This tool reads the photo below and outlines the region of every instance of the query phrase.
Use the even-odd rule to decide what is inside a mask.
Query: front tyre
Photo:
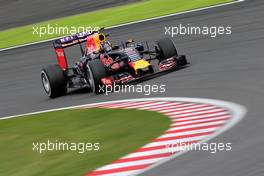
[[[55,98],[59,96],[63,95],[67,93],[67,81],[64,74],[62,69],[56,64],[57,65],[52,65],[45,68],[41,70],[41,80],[44,90],[49,97],[51,98]]]
[[[165,38],[158,40],[157,43],[159,50],[159,59],[160,61],[176,56],[178,56],[178,54],[175,46],[172,40],[168,38]]]

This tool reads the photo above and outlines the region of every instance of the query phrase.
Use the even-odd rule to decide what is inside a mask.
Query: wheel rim
[[[42,78],[42,83],[45,91],[48,95],[49,97],[51,93],[51,88],[49,80],[45,72],[42,72],[41,76]]]

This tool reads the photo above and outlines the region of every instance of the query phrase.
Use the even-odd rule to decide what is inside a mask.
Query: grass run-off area
[[[39,175],[43,176],[68,175],[82,175],[99,167],[112,162],[117,159],[125,155],[134,151],[138,148],[148,143],[163,133],[169,127],[170,119],[163,115],[156,112],[145,111],[141,110],[117,110],[92,108],[93,109],[81,109],[65,110],[18,117],[4,120],[0,120],[0,175],[11,176],[31,176]],[[33,148],[35,143],[47,143],[48,140],[54,143],[62,142],[72,146],[71,150],[66,151],[66,145],[63,151],[39,151]],[[93,147],[88,145],[88,149],[84,151],[80,143],[100,143]],[[79,145],[75,149],[74,146]]]
[[[4,48],[28,43],[44,40],[50,39],[55,37],[67,35],[65,34],[59,34],[57,33],[44,35],[40,37],[36,32],[34,33],[33,27],[47,27],[49,23],[49,25],[55,27],[68,27],[69,29],[73,27],[107,27],[115,25],[134,21],[173,13],[178,12],[209,6],[223,3],[230,2],[233,0],[144,0],[139,2],[121,6],[114,7],[76,15],[42,22],[35,24],[0,31],[0,48]]]

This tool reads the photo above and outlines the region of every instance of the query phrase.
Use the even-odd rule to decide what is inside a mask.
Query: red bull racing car
[[[88,87],[95,93],[101,93],[102,87],[112,86],[115,84],[128,84],[151,75],[183,67],[188,64],[185,55],[178,55],[178,54],[173,42],[169,39],[165,38],[158,40],[151,51],[147,42],[141,42],[137,43],[132,40],[128,40],[118,45],[114,45],[107,40],[108,35],[103,34],[101,28],[100,30],[91,32],[90,33],[84,32],[58,39],[53,42],[58,64],[51,65],[41,70],[41,79],[45,92],[50,98],[54,98],[66,94],[69,88],[79,88]],[[67,60],[65,52],[65,48],[73,46],[74,45],[79,45],[82,56],[72,67],[68,66]],[[158,71],[154,71],[153,65],[151,63],[152,60],[158,60]]]

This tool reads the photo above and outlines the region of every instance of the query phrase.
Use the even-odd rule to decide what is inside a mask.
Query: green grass
[[[146,0],[141,2],[100,10],[88,13],[85,13],[73,16],[52,20],[35,24],[5,30],[0,32],[0,48],[3,48],[17,45],[39,41],[61,36],[57,34],[53,35],[45,35],[41,37],[37,35],[33,35],[33,26],[46,26],[49,24],[52,26],[73,26],[77,27],[80,26],[103,27],[101,26],[107,27],[128,22],[159,16],[188,10],[218,4],[227,2],[231,2],[233,0]]]
[[[99,167],[115,160],[131,152],[149,142],[160,135],[169,127],[170,121],[166,116],[155,112],[134,110],[121,110],[99,109],[94,108],[92,109],[84,109],[66,110],[39,114],[4,120],[0,120],[0,175],[27,176],[40,175],[38,176],[82,175]],[[65,142],[83,142],[100,143],[100,151],[91,151],[81,154],[76,151],[46,151],[41,154],[32,150],[33,142],[47,142],[47,140]]]

